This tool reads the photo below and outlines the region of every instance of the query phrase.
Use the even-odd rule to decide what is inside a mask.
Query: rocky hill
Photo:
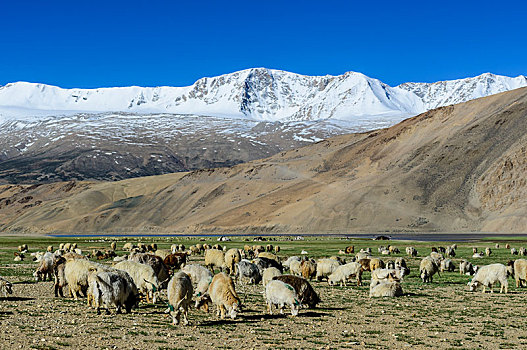
[[[516,90],[426,112],[387,129],[335,137],[302,148],[280,153],[268,158],[230,167],[101,183],[72,182],[37,185],[8,185],[0,187],[0,230],[7,232],[53,232],[94,233],[111,232],[132,233],[182,232],[253,233],[271,232],[304,233],[400,232],[412,231],[427,232],[524,232],[526,218],[525,179],[527,136],[527,87]]]

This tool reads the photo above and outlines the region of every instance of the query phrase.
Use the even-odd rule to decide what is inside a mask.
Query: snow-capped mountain
[[[111,180],[231,165],[271,155],[281,151],[300,147],[332,136],[388,127],[406,118],[436,107],[463,102],[527,85],[527,77],[521,76],[515,78],[486,74],[471,78],[434,83],[407,83],[393,87],[359,73],[350,72],[339,76],[307,76],[276,70],[257,68],[199,80],[189,87],[130,87],[87,89],[64,89],[50,85],[19,82],[0,87],[0,183],[41,182],[90,179]]]
[[[402,118],[420,113],[432,108],[465,101],[521,87],[527,86],[527,79],[524,75],[513,78],[488,73],[472,78],[432,83],[406,83],[393,88],[376,79],[370,78],[360,73],[351,72],[338,76],[308,76],[277,70],[255,68],[210,78],[202,78],[192,85],[185,87],[130,87],[87,89],[64,89],[50,85],[21,82],[8,84],[0,88],[0,118],[11,119],[62,114],[116,112],[139,113],[167,113],[250,119],[264,121],[288,121],[334,119],[351,121],[365,116]]]

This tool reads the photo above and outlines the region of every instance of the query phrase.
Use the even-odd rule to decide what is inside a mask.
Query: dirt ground
[[[0,296],[0,344],[2,349],[184,349],[188,348],[211,349],[346,349],[407,349],[527,349],[527,289],[515,289],[513,280],[509,279],[510,292],[506,295],[495,293],[468,292],[466,283],[471,279],[456,272],[444,273],[430,284],[423,284],[418,277],[419,258],[409,259],[411,273],[402,284],[405,295],[398,298],[369,299],[368,295],[369,273],[364,273],[364,286],[331,287],[325,282],[312,282],[323,301],[317,309],[302,309],[297,317],[292,317],[289,312],[284,315],[266,315],[262,285],[235,285],[245,307],[236,319],[221,320],[214,314],[191,309],[189,313],[190,326],[172,326],[170,317],[166,314],[166,296],[155,305],[143,303],[130,314],[97,315],[95,311],[87,307],[85,300],[75,301],[70,298],[53,298],[52,282],[32,282],[31,275],[36,263],[3,264],[0,274],[14,283],[14,294],[6,298]],[[193,257],[193,262],[202,261],[203,257]]]

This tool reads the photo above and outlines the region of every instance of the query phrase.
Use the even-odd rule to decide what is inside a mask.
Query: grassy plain
[[[303,309],[297,318],[288,315],[266,315],[261,285],[254,286],[236,285],[245,307],[237,319],[220,320],[212,313],[207,314],[194,309],[190,310],[190,326],[171,326],[169,317],[164,313],[166,302],[162,301],[155,305],[143,303],[130,314],[114,315],[98,315],[82,301],[75,302],[70,298],[53,298],[52,282],[33,282],[32,273],[37,266],[28,255],[23,262],[13,262],[13,254],[21,243],[29,244],[30,252],[45,249],[49,244],[57,248],[60,242],[76,242],[83,251],[108,248],[111,241],[118,242],[118,256],[127,253],[120,250],[125,242],[157,243],[159,248],[169,248],[172,243],[182,243],[187,247],[200,241],[198,237],[187,238],[161,237],[103,237],[8,237],[0,238],[0,275],[14,283],[14,294],[6,298],[0,295],[0,341],[5,349],[31,348],[36,349],[183,349],[187,348],[212,349],[258,349],[262,348],[309,349],[408,349],[514,349],[527,348],[527,290],[515,288],[514,280],[509,279],[509,294],[489,293],[469,293],[466,284],[471,278],[456,271],[435,276],[432,284],[423,284],[418,275],[418,266],[421,259],[430,253],[430,246],[450,246],[453,242],[379,241],[333,237],[307,237],[303,240],[294,241],[287,237],[275,237],[276,241],[253,243],[252,238],[236,237],[222,245],[241,248],[245,244],[272,244],[281,246],[280,257],[299,255],[303,249],[313,258],[336,255],[348,245],[355,245],[355,251],[368,247],[385,261],[403,255],[407,260],[412,273],[403,282],[404,297],[389,299],[369,299],[368,294],[369,273],[364,273],[364,286],[329,287],[326,282],[311,282],[323,301],[317,309]],[[464,257],[479,266],[496,262],[505,263],[513,257],[505,246],[506,242],[517,248],[527,245],[526,238],[497,237],[473,242],[458,243],[454,262],[457,266]],[[376,247],[389,244],[397,246],[402,253],[389,256],[380,256]],[[492,256],[479,259],[471,259],[473,246],[483,251],[487,246],[493,250]],[[418,258],[406,258],[404,252],[406,246],[415,246],[419,253]],[[203,262],[203,255],[190,258],[192,262]],[[205,238],[206,243],[216,244],[216,238]]]

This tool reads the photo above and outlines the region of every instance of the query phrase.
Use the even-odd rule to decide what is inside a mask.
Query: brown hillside
[[[287,232],[324,233],[426,231],[456,232],[469,231],[524,232],[527,216],[525,175],[527,168],[527,87],[457,105],[437,109],[406,120],[390,128],[367,133],[341,136],[268,158],[228,168],[223,168],[105,183],[65,183],[36,186],[0,186],[0,229],[9,232],[226,232],[234,233]]]

